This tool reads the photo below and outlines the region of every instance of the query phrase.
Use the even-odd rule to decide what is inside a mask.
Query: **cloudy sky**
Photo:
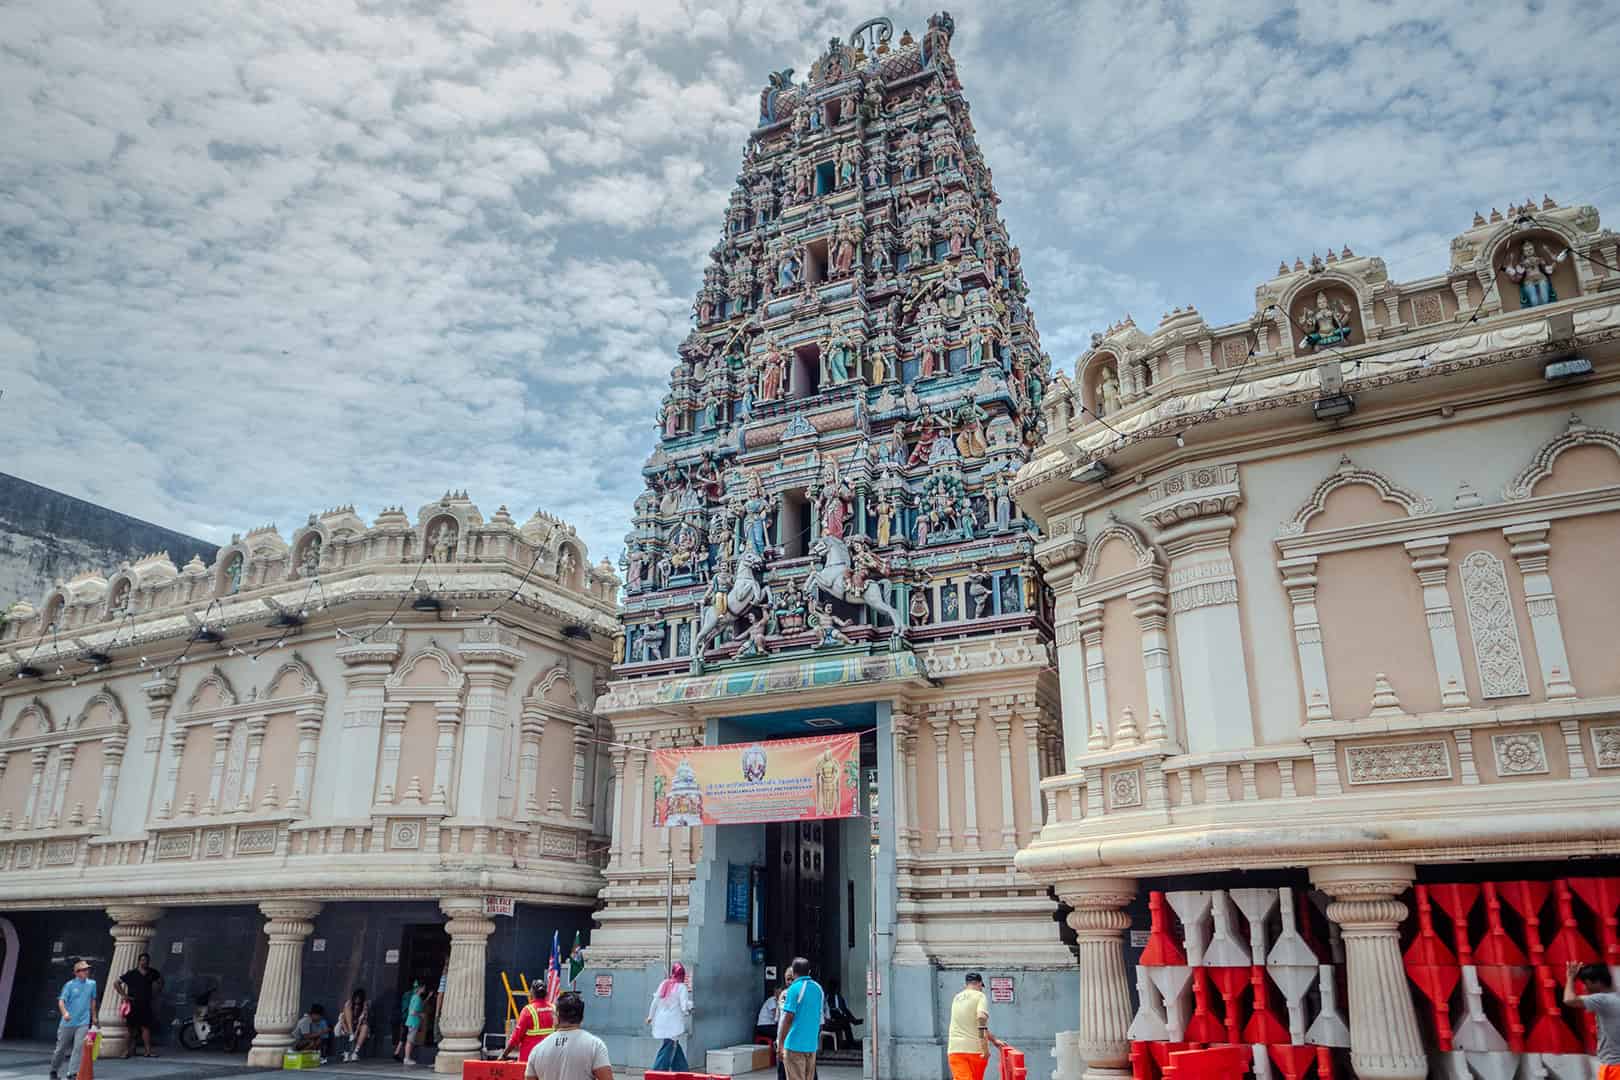
[[[290,531],[309,511],[352,501],[368,517],[392,502],[414,509],[449,487],[466,487],[489,515],[504,501],[520,519],[541,506],[577,524],[595,556],[617,556],[665,381],[769,70],[790,65],[802,75],[826,39],[877,13],[920,32],[930,11],[818,2],[599,0],[0,0],[0,469],[214,541],[266,521]],[[1045,346],[1067,367],[1093,332],[1128,311],[1150,327],[1169,306],[1194,302],[1212,323],[1243,319],[1278,260],[1339,244],[1386,257],[1397,278],[1443,271],[1449,239],[1479,210],[1548,191],[1561,202],[1592,201],[1620,222],[1620,140],[1616,136],[1620,6],[1576,0],[1411,3],[1356,0],[965,4],[957,0],[955,54],[1014,242],[1021,245]]]

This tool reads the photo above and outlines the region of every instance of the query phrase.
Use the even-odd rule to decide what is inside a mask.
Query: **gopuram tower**
[[[691,970],[696,1009],[688,1053],[700,1071],[705,1051],[751,1042],[757,1010],[794,955],[809,957],[823,986],[839,983],[858,1025],[837,1051],[871,1068],[875,1027],[883,1077],[937,1077],[943,1068],[948,1006],[968,970],[982,971],[1006,1001],[993,1030],[1031,1052],[1030,1073],[1047,1074],[1055,1029],[1070,1026],[1078,979],[1046,889],[1013,868],[1014,853],[1043,826],[1041,778],[1062,771],[1049,595],[1033,557],[1035,532],[1010,499],[1010,482],[1038,439],[1049,365],[1032,320],[1017,247],[1011,246],[950,50],[954,21],[938,13],[918,39],[878,18],[829,43],[802,84],[791,69],[771,74],[693,313],[696,326],[680,346],[627,543],[624,623],[613,680],[596,708],[613,726],[614,825],[598,929],[590,948],[591,1027],[608,1038],[616,1061],[644,1067],[656,1048],[641,1020],[669,952]],[[661,775],[652,751],[733,744],[755,756],[762,784],[777,740],[859,732],[858,818],[661,827],[674,788],[695,805],[700,793],[689,772]]]

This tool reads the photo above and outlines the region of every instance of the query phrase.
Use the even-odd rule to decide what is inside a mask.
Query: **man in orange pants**
[[[981,976],[977,972],[966,975],[964,989],[957,994],[951,1004],[947,1051],[952,1080],[983,1080],[989,1060],[989,1049],[992,1039],[988,1027],[988,1005]]]
[[[534,1048],[555,1030],[556,1024],[555,1010],[546,1000],[546,992],[543,984],[537,981],[530,988],[530,1000],[521,1010],[501,1059],[506,1060],[516,1053],[518,1060],[526,1062]]]

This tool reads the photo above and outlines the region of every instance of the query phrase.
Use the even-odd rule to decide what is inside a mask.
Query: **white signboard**
[[[1009,976],[991,976],[989,980],[990,998],[992,1003],[999,1004],[1012,1004],[1015,1000],[1015,985],[1014,978]]]
[[[515,913],[515,901],[513,897],[495,896],[484,896],[483,901],[483,912],[485,916],[501,916],[512,917]]]
[[[1133,929],[1129,931],[1129,942],[1131,948],[1140,949],[1145,949],[1149,943],[1152,931],[1148,930]]]
[[[312,952],[321,953],[325,951],[327,942],[326,939],[312,939]]]
[[[390,965],[397,965],[399,962],[399,949],[388,949],[385,953],[385,964]]]
[[[177,940],[173,942],[172,941],[170,951],[172,955],[182,955],[184,950],[184,945],[183,941]]]

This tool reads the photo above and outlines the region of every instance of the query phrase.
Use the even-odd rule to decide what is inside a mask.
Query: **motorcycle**
[[[214,1006],[210,1003],[214,992],[211,988],[194,998],[193,1016],[179,1026],[178,1042],[187,1049],[194,1050],[202,1049],[213,1043],[220,1043],[226,1052],[235,1052],[238,1048],[251,1040],[252,1031],[247,1001]]]

